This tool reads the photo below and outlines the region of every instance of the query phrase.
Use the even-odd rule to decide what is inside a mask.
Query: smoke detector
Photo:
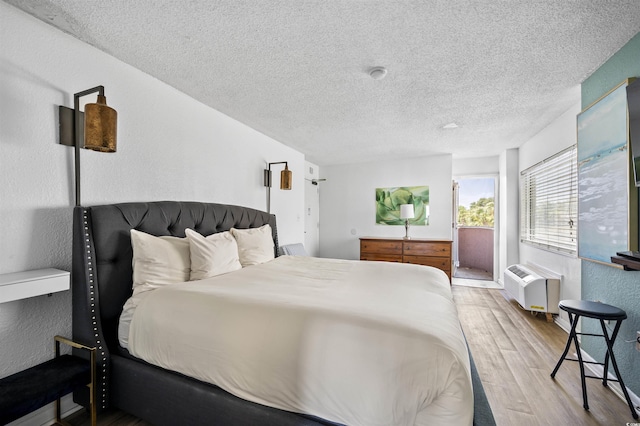
[[[374,67],[369,70],[369,76],[375,80],[379,80],[383,79],[386,75],[388,70],[384,67]]]

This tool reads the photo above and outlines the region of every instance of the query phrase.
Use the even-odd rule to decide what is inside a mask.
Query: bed
[[[492,424],[493,420],[467,349],[452,302],[447,278],[439,271],[423,266],[278,256],[278,238],[275,216],[245,207],[209,203],[166,201],[145,203],[130,203],[74,208],[73,263],[73,336],[77,341],[98,347],[97,401],[99,409],[118,408],[157,425],[189,424],[252,425],[415,424]],[[223,275],[155,290],[136,309],[132,326],[137,330],[136,347],[124,348],[118,334],[121,313],[132,296],[133,278],[131,229],[153,236],[184,237],[188,228],[205,237],[233,229],[258,229],[267,225],[273,242],[273,260]],[[177,342],[183,334],[192,336],[172,349],[193,345],[195,334],[198,345],[227,328],[233,336],[246,335],[247,339],[211,341],[208,355],[181,362],[191,349],[167,361],[166,354],[156,355],[161,341]],[[195,295],[196,300],[211,300],[206,324],[225,323],[210,333],[202,325],[203,314],[189,315],[191,308],[172,316],[161,315],[174,304],[185,307]],[[352,284],[351,275],[360,275],[367,282],[375,276],[386,277],[370,288],[390,292],[383,297],[368,296],[363,284]],[[232,369],[235,360],[242,360],[233,375],[218,371],[201,373],[190,368],[199,363],[215,371],[227,356]],[[431,293],[424,293],[419,282],[426,276],[445,283],[436,285]],[[424,321],[443,323],[429,340],[424,340]],[[385,388],[390,376],[401,376],[411,389],[406,394],[404,385]],[[438,302],[422,318],[419,307],[422,300],[434,299]],[[411,276],[403,290],[392,289],[394,277]],[[356,335],[368,342],[370,356],[353,342]],[[381,365],[404,374],[382,374],[374,368]],[[191,316],[194,322],[176,325],[173,319]],[[87,396],[77,392],[74,400],[85,405]],[[299,276],[298,285],[284,283],[289,276]],[[254,374],[238,379],[235,373],[247,370]],[[423,352],[433,354],[418,360],[414,354]],[[396,309],[402,299],[412,307]],[[487,413],[486,419],[478,422],[478,413]],[[294,324],[293,331],[285,331],[285,324]],[[438,383],[432,390],[423,382]],[[284,371],[295,363],[292,375]],[[225,310],[230,317],[215,317]],[[274,277],[269,284],[260,277]],[[218,360],[216,364],[207,366],[207,360]],[[148,312],[149,320],[143,321],[143,312]],[[383,339],[389,344],[383,345],[374,346]],[[286,385],[300,388],[288,391]],[[313,288],[309,295],[302,289]],[[435,356],[441,364],[432,364]],[[364,358],[373,362],[357,362]]]

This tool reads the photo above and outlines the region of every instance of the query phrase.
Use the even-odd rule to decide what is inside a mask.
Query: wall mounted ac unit
[[[548,321],[553,321],[552,314],[559,313],[558,306],[560,294],[560,278],[540,269],[530,265],[525,266],[518,263],[507,268],[504,272],[504,287],[508,294],[512,297],[526,310],[545,313]]]

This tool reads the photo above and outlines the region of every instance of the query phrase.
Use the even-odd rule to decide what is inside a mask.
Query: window
[[[574,145],[521,172],[520,188],[521,192],[521,217],[520,230],[521,242],[528,243],[547,250],[571,254],[576,254],[577,240],[577,153],[576,146]]]

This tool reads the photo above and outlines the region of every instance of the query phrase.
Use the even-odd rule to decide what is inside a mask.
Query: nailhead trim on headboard
[[[99,356],[102,362],[102,368],[99,376],[101,381],[101,387],[102,391],[101,400],[103,410],[107,408],[106,397],[106,384],[107,376],[106,372],[107,366],[107,361],[102,342],[98,333],[96,312],[95,307],[95,286],[93,260],[91,254],[90,238],[87,213],[86,208],[83,211],[83,223],[84,233],[83,237],[86,245],[87,268],[89,277],[89,281],[91,314],[91,319],[95,338]]]

